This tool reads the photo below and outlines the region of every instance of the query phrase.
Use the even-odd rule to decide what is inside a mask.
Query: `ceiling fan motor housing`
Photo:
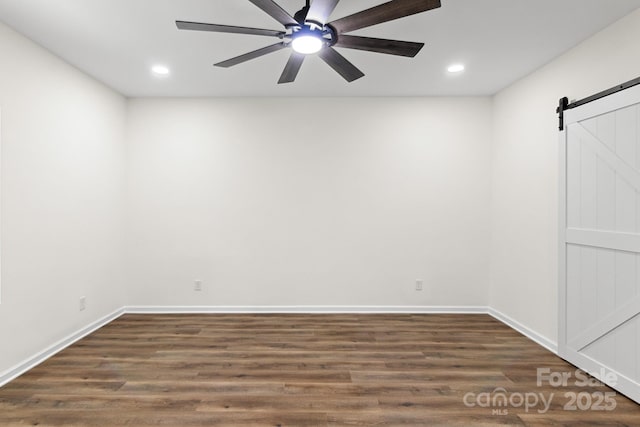
[[[300,36],[308,36],[315,37],[321,40],[325,46],[332,46],[336,43],[338,38],[336,30],[330,25],[312,20],[307,20],[307,16],[310,9],[309,1],[303,8],[296,12],[293,18],[300,24],[298,25],[286,25],[285,27],[291,31],[291,37],[294,39]]]
[[[296,38],[304,36],[317,38],[322,41],[325,46],[332,46],[336,43],[338,38],[335,30],[330,26],[324,26],[313,23],[305,23],[305,24],[291,28],[291,37],[295,40]]]

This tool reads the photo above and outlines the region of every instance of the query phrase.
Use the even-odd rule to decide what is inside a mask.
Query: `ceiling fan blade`
[[[304,61],[306,55],[302,54],[292,51],[288,61],[278,82],[278,84],[287,83],[291,83],[295,80],[300,69]]]
[[[437,8],[441,6],[440,0],[393,0],[388,2],[334,21],[330,23],[340,34],[364,28],[426,11]]]
[[[331,47],[325,47],[318,54],[321,59],[323,60],[346,80],[351,82],[364,76],[364,74],[350,62],[334,49]]]
[[[290,15],[276,3],[271,0],[248,0],[252,3],[261,9],[273,18],[285,26],[292,25],[299,25],[299,23]]]
[[[338,40],[335,46],[345,48],[355,49],[373,52],[387,54],[410,57],[415,57],[425,44],[423,43],[412,42],[384,39],[356,36],[343,34],[339,36]]]
[[[327,23],[327,21],[340,0],[314,0],[311,5],[308,13],[306,19],[312,21],[323,24]]]
[[[228,68],[253,59],[263,56],[270,53],[278,51],[288,46],[286,43],[283,42],[272,45],[250,52],[230,59],[225,61],[214,64],[214,66]]]
[[[244,27],[242,27],[193,22],[181,21],[176,21],[177,29],[186,30],[205,31],[212,32],[233,33],[255,35],[272,36],[282,38],[286,33],[282,31]]]

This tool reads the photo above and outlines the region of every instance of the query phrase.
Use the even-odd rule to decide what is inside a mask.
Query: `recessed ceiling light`
[[[462,64],[451,64],[447,69],[448,72],[451,73],[459,73],[465,70],[465,66]]]
[[[154,74],[158,76],[167,76],[170,72],[169,68],[163,65],[154,65],[151,69],[153,73]]]

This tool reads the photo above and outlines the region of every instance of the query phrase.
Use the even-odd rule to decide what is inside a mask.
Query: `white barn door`
[[[597,377],[639,403],[640,401],[640,86],[636,86],[564,112],[565,126],[561,135],[560,212],[560,317],[559,350],[560,356]]]

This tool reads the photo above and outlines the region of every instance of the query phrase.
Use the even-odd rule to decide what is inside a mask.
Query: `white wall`
[[[513,318],[522,324],[553,341],[557,341],[557,279],[558,161],[558,123],[555,111],[559,98],[567,96],[571,99],[579,99],[640,76],[640,9],[584,42],[539,70],[496,95],[493,104],[493,124],[494,128],[492,166],[492,217],[491,286],[490,306]]]
[[[2,114],[2,273],[0,313],[0,374],[63,338],[124,305],[123,276],[124,137],[126,106],[125,99],[76,70],[0,23],[0,107]],[[87,296],[87,310],[79,312],[79,296]]]
[[[487,305],[489,265],[489,219],[491,104],[490,98],[426,99],[408,98],[292,99],[132,100],[129,104],[129,303],[135,305],[334,306]],[[415,279],[424,279],[426,291],[415,292]],[[203,280],[203,292],[193,292],[193,280]]]

